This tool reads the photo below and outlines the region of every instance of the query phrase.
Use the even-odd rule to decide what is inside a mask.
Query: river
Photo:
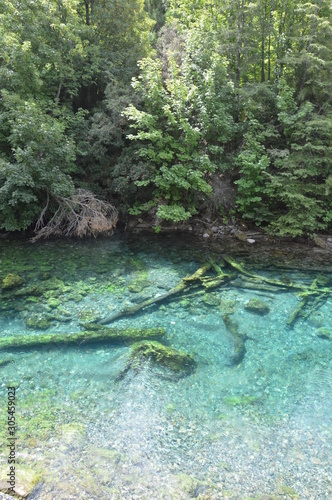
[[[240,275],[232,284],[227,283],[207,293],[194,293],[146,309],[136,315],[119,319],[110,326],[114,328],[163,328],[166,332],[161,343],[192,356],[196,368],[183,376],[177,376],[151,360],[125,372],[132,348],[130,343],[99,342],[26,348],[4,349],[0,352],[1,391],[0,405],[1,429],[0,437],[2,481],[8,468],[7,387],[16,387],[16,482],[24,488],[34,483],[29,499],[105,499],[208,499],[291,498],[324,500],[332,497],[332,294],[322,294],[322,301],[305,305],[301,315],[290,325],[289,320],[302,300],[296,288],[281,291],[278,287],[261,286],[246,288]],[[219,266],[223,260],[220,254],[169,238],[137,238],[131,241],[114,237],[89,241],[50,241],[33,244],[20,241],[1,241],[0,276],[3,284],[0,311],[0,340],[7,337],[78,333],[90,323],[168,291],[211,259]],[[250,274],[289,285],[296,284],[305,287],[332,288],[332,275],[330,271],[281,267],[276,256],[253,262],[243,253],[234,257]],[[245,345],[244,358],[234,363],[235,341],[225,318],[236,328]],[[8,275],[15,275],[20,281],[7,288]],[[260,310],[249,307],[253,299],[262,306]],[[225,272],[235,272],[226,265]]]

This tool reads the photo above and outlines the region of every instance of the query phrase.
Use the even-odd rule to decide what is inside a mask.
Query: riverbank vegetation
[[[125,0],[37,0],[33,2],[3,0],[0,6],[0,117],[0,228],[9,231],[38,227],[47,236],[54,225],[63,234],[70,231],[65,200],[71,200],[69,208],[79,228],[75,235],[98,233],[98,224],[92,227],[89,216],[73,203],[85,192],[91,207],[103,206],[101,229],[111,231],[117,219],[115,205],[123,220],[129,215],[145,215],[157,227],[165,221],[181,222],[195,216],[203,218],[222,218],[224,222],[244,220],[273,234],[295,236],[329,230],[332,226],[332,173],[331,150],[332,139],[331,10],[329,1],[227,0]]]

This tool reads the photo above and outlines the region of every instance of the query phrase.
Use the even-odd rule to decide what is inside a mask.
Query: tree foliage
[[[281,2],[276,0],[52,0],[23,1],[1,0],[0,12],[0,227],[9,230],[23,229],[33,226],[49,199],[47,215],[51,219],[60,207],[56,200],[71,198],[80,189],[91,191],[116,204],[123,214],[147,211],[158,221],[166,220],[178,222],[198,213],[202,216],[207,208],[225,216],[229,209],[237,217],[281,235],[311,234],[332,228],[332,174],[331,145],[332,139],[331,8],[329,0],[305,0]],[[223,182],[232,187],[235,201],[232,207],[222,198],[220,186]]]

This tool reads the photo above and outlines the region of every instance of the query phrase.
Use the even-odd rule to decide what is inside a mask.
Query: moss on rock
[[[61,303],[59,299],[53,298],[49,298],[47,301],[47,305],[53,309],[57,308],[59,307]]]
[[[129,285],[128,286],[128,291],[132,293],[139,293],[143,290],[143,286],[139,283],[133,283]]]
[[[259,299],[255,298],[251,298],[245,305],[245,309],[253,313],[260,315],[265,315],[269,313],[270,309],[268,305],[264,302]]]
[[[62,425],[60,429],[61,435],[61,444],[67,447],[74,448],[79,448],[83,446],[85,442],[86,438],[86,430],[84,425],[79,423],[72,422],[72,423]]]
[[[228,406],[232,407],[243,406],[247,406],[257,404],[258,400],[259,399],[255,396],[251,396],[240,395],[236,396],[225,397],[224,401]]]
[[[5,290],[15,288],[19,286],[23,283],[23,280],[19,275],[11,273],[7,275],[6,275],[2,282],[2,288]]]
[[[159,342],[151,341],[147,341],[134,344],[129,359],[125,368],[120,375],[120,379],[131,369],[138,371],[145,365],[146,361],[150,361],[157,365],[161,366],[170,370],[178,376],[185,376],[190,374],[196,369],[196,362],[191,355],[164,345]]]
[[[41,317],[38,315],[33,315],[25,320],[26,327],[30,329],[43,330],[49,329],[53,324],[53,322],[49,319],[45,317]]]
[[[29,496],[40,482],[42,476],[39,472],[27,466],[20,464],[15,463],[15,484],[14,491],[16,495],[20,498],[25,498]],[[0,490],[8,494],[8,486],[7,482],[8,466],[0,470]]]
[[[222,299],[220,304],[220,308],[223,313],[229,315],[229,314],[233,314],[236,310],[237,305],[237,301],[234,299],[228,300],[226,299]]]
[[[207,293],[203,296],[202,300],[204,303],[205,304],[211,307],[216,307],[220,305],[221,301],[220,297],[217,294],[213,293]]]

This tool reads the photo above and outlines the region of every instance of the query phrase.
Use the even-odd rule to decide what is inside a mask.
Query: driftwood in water
[[[233,355],[231,359],[231,365],[237,365],[241,363],[246,353],[246,349],[245,342],[248,338],[246,335],[242,335],[239,331],[239,326],[237,322],[232,320],[228,314],[222,316],[225,326],[227,330],[231,335],[234,341],[234,351]]]
[[[125,317],[132,316],[147,308],[166,302],[178,297],[180,294],[190,296],[204,293],[228,284],[233,287],[258,290],[287,292],[291,291],[302,292],[301,295],[305,298],[289,320],[289,325],[293,324],[299,316],[303,307],[311,301],[305,297],[310,296],[312,301],[317,305],[322,303],[332,292],[331,288],[317,287],[318,278],[315,280],[310,287],[300,284],[267,278],[248,271],[239,263],[228,256],[223,256],[222,261],[223,264],[217,265],[213,260],[202,266],[192,275],[182,279],[179,284],[167,292],[159,296],[146,300],[141,303],[126,308],[99,321],[100,324],[105,325]],[[231,272],[227,275],[219,266],[225,267],[227,264],[232,268]],[[216,276],[206,276],[206,273],[212,269],[216,272]],[[321,297],[318,301],[317,296]]]
[[[289,318],[287,322],[287,326],[293,327],[297,320],[301,318],[306,319],[314,312],[325,303],[328,297],[328,294],[319,294],[319,295],[312,293],[300,294],[303,297],[298,306],[293,312]]]
[[[229,276],[224,274],[216,277],[207,277],[203,276],[212,268],[211,263],[207,263],[201,267],[192,275],[182,279],[179,284],[166,293],[156,297],[147,300],[134,306],[128,307],[118,312],[99,321],[99,323],[105,325],[113,322],[121,318],[134,315],[142,310],[146,308],[162,302],[165,302],[186,291],[193,288],[202,287],[206,289],[211,289],[219,286],[229,280]]]
[[[301,318],[306,319],[315,311],[322,305],[325,303],[329,295],[326,291],[326,289],[322,289],[318,288],[319,278],[315,278],[310,287],[307,287],[305,292],[300,293],[301,301],[298,306],[293,312],[289,318],[287,322],[288,326],[293,327],[297,320]],[[332,293],[330,290],[330,294]]]
[[[235,281],[230,282],[232,286],[237,286],[241,288],[256,289],[271,291],[293,291],[300,292],[301,301],[287,321],[288,327],[293,327],[297,320],[301,318],[306,319],[323,304],[332,293],[332,289],[321,285],[326,285],[326,279],[317,276],[310,286],[291,282],[287,283],[280,281],[256,275],[247,271],[238,263],[228,256],[223,256],[225,261],[240,273]]]
[[[106,341],[117,343],[120,342],[136,342],[142,340],[159,340],[165,335],[165,329],[161,328],[153,328],[139,329],[129,328],[123,329],[98,327],[100,328],[76,333],[43,334],[37,335],[19,335],[3,337],[0,340],[0,350],[4,350],[14,348],[48,347],[72,344],[82,344]]]

